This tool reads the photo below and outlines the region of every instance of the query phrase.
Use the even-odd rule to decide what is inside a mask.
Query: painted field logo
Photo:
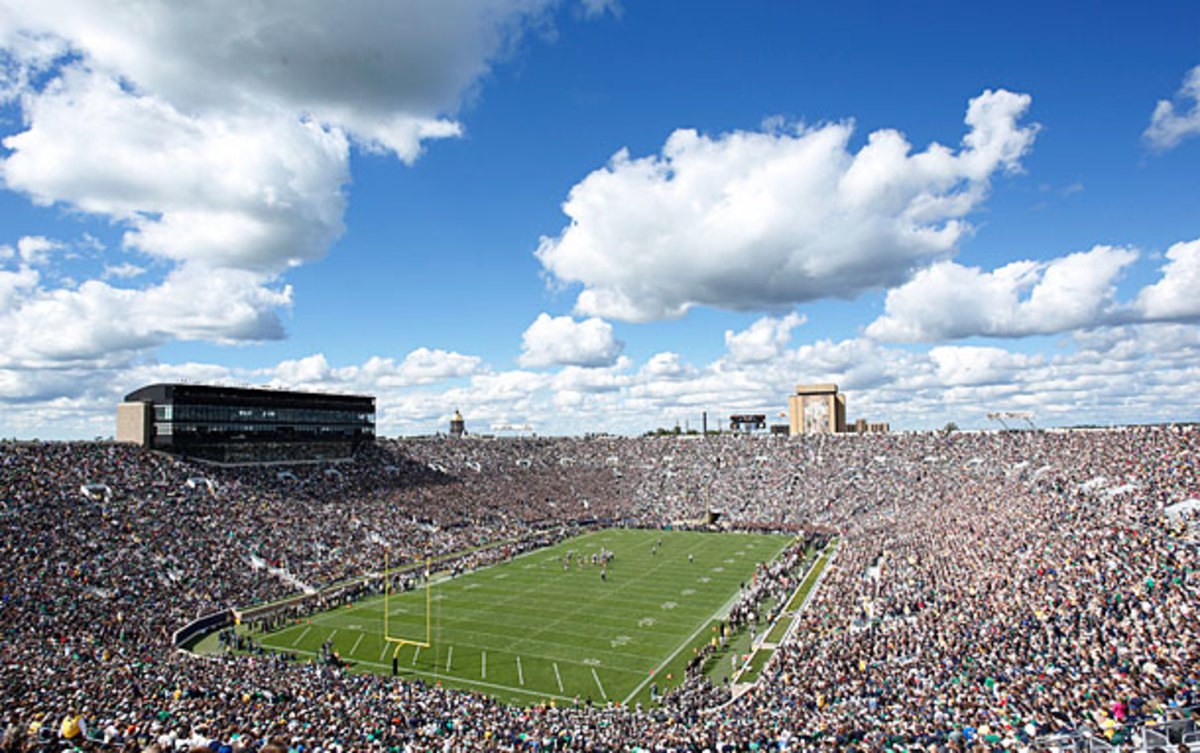
[[[649,617],[642,617],[638,622],[638,627],[643,628],[651,627],[656,624],[656,619]]]
[[[672,601],[669,601],[662,603],[661,608],[664,610],[672,610],[677,607],[677,603]]]
[[[609,641],[612,648],[616,648],[630,643],[632,639],[630,636],[623,635],[619,635]]]

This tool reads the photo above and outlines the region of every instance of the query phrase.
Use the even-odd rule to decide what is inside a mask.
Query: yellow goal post
[[[395,644],[393,658],[397,657],[400,651],[406,646],[415,646],[421,648],[429,648],[431,644],[431,559],[427,556],[425,562],[425,624],[426,628],[424,641],[390,635],[390,605],[389,596],[392,590],[390,567],[390,546],[385,551],[384,586],[384,617],[383,638],[385,642]]]

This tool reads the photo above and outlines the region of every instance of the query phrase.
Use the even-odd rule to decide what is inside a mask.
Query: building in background
[[[461,438],[466,434],[465,425],[465,421],[461,413],[457,409],[451,419],[449,432],[451,437],[457,438]]]
[[[839,433],[846,431],[845,416],[845,397],[838,393],[837,384],[814,384],[812,385],[797,385],[795,394],[789,397],[789,435],[831,433]]]
[[[314,462],[349,458],[360,444],[375,440],[375,398],[371,396],[343,395],[263,389],[174,383],[149,385],[127,395],[117,411],[117,439],[198,460],[222,464]]]
[[[730,416],[730,430],[734,432],[752,432],[766,429],[767,425],[767,418],[765,414],[745,414]]]
[[[847,429],[852,432],[860,434],[875,433],[886,433],[890,432],[890,424],[886,422],[869,422],[865,419],[859,418]]]

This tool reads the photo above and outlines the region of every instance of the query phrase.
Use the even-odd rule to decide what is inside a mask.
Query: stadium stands
[[[0,732],[2,749],[260,750],[272,740],[287,750],[789,750],[1127,749],[1198,750],[1195,709],[1200,702],[1200,560],[1195,533],[1196,511],[1164,516],[1166,506],[1200,496],[1200,431],[1163,427],[1093,431],[716,438],[700,441],[642,438],[377,441],[330,475],[320,466],[273,469],[203,467],[131,446],[105,443],[0,444]],[[698,517],[709,503],[735,525],[812,526],[839,534],[838,554],[790,639],[778,648],[757,685],[734,701],[692,678],[652,709],[573,706],[510,708],[483,696],[262,654],[197,657],[174,648],[173,633],[198,617],[296,594],[298,582],[318,587],[379,569],[382,541],[407,562],[584,520],[656,525]]]

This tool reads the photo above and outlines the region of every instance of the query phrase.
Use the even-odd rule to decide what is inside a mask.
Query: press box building
[[[118,407],[117,441],[129,442],[199,460],[223,464],[333,460],[350,457],[358,445],[375,440],[375,397],[369,396],[315,393],[268,389],[171,383],[150,385],[129,393]]]

